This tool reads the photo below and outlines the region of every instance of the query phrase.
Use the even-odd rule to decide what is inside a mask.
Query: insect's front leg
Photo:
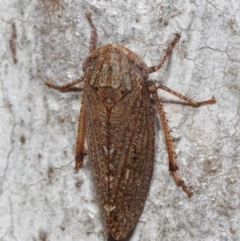
[[[90,53],[94,50],[96,49],[97,39],[97,31],[95,26],[92,21],[91,17],[91,13],[89,12],[90,13],[86,13],[86,16],[92,28],[91,38],[89,48],[89,53]]]
[[[166,51],[159,63],[158,65],[154,66],[148,67],[149,73],[152,73],[158,71],[163,65],[168,57],[171,53],[174,47],[180,38],[180,35],[178,34],[176,34],[175,38],[169,43]]]

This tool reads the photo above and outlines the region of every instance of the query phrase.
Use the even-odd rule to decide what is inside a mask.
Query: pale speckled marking
[[[159,70],[169,55],[180,37],[178,34],[169,45],[165,54],[157,66],[149,67],[135,54],[125,47],[114,44],[109,44],[96,49],[97,31],[91,20],[91,16],[88,12],[87,17],[92,29],[91,42],[89,48],[90,54],[83,63],[84,77],[62,86],[58,86],[47,80],[46,83],[49,87],[64,91],[68,90],[75,85],[84,81],[84,96],[79,121],[76,154],[76,169],[81,167],[84,156],[84,138],[86,132],[89,149],[89,161],[91,162],[95,184],[101,204],[101,208],[107,235],[111,238],[118,240],[125,238],[136,225],[149,189],[154,159],[154,126],[152,106],[150,102],[150,93],[153,96],[161,121],[165,135],[169,159],[169,169],[176,183],[191,197],[192,193],[186,186],[177,173],[178,168],[176,164],[173,145],[162,104],[162,100],[158,97],[157,89],[162,89],[182,99],[195,107],[216,102],[214,97],[206,101],[196,102],[158,83],[146,83],[149,74]]]

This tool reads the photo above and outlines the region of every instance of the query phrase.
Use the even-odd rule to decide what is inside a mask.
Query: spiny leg
[[[155,89],[162,89],[179,98],[185,101],[190,104],[190,105],[194,107],[198,107],[203,105],[212,104],[216,103],[216,100],[214,96],[212,96],[212,98],[207,100],[198,102],[183,95],[167,87],[162,85],[159,83],[155,83],[154,86]]]
[[[175,154],[173,145],[173,141],[170,135],[170,131],[167,124],[167,121],[164,110],[163,109],[162,100],[158,97],[157,90],[157,89],[154,84],[149,84],[148,87],[150,91],[153,96],[155,104],[157,108],[163,128],[165,136],[166,143],[168,152],[169,160],[169,170],[175,181],[177,185],[182,187],[182,188],[187,194],[189,198],[193,195],[192,191],[189,190],[182,179],[181,178],[176,172],[178,169],[178,167],[175,160]]]
[[[177,92],[172,90],[169,88],[158,83],[152,84],[152,83],[147,86],[149,90],[152,94],[159,114],[163,127],[165,135],[168,152],[169,158],[169,168],[172,175],[177,185],[181,186],[186,193],[187,193],[189,197],[191,197],[193,193],[187,188],[182,179],[178,176],[176,172],[178,168],[176,164],[173,145],[173,142],[171,138],[169,129],[167,125],[167,121],[165,115],[162,104],[162,100],[158,97],[157,90],[158,89],[160,88],[170,93],[187,102],[192,106],[194,107],[198,107],[202,105],[211,104],[217,103],[216,102],[214,95],[212,98],[205,101],[198,102],[191,99],[185,96],[184,96]]]
[[[154,66],[148,67],[149,73],[151,73],[155,72],[160,69],[166,60],[169,55],[171,54],[172,50],[180,38],[180,35],[178,34],[176,34],[175,38],[171,41],[173,42],[170,42],[164,55],[160,61],[158,65]]]
[[[91,17],[91,13],[86,13],[86,16],[92,28],[91,37],[89,48],[89,53],[90,53],[94,50],[96,49],[97,37],[97,31],[95,26],[92,21]]]

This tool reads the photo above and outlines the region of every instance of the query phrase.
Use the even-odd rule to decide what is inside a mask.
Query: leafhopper
[[[84,139],[87,138],[88,150],[88,158],[91,163],[93,175],[100,202],[101,209],[107,235],[110,239],[122,240],[133,230],[140,216],[149,188],[152,174],[154,159],[154,126],[153,107],[150,100],[152,95],[164,130],[169,160],[169,170],[176,183],[191,197],[192,193],[177,173],[178,168],[175,159],[175,154],[172,140],[163,108],[163,101],[158,95],[157,90],[161,89],[186,101],[189,105],[196,107],[217,102],[214,97],[205,101],[197,102],[170,89],[158,83],[149,82],[148,78],[150,74],[159,70],[180,38],[178,33],[169,44],[166,51],[158,65],[149,68],[142,59],[130,50],[120,45],[110,44],[96,48],[97,36],[96,28],[91,19],[91,14],[87,12],[86,16],[92,28],[92,32],[88,56],[83,64],[84,76],[72,82],[62,86],[56,85],[49,80],[46,81],[46,85],[60,91],[70,91],[79,83],[83,83],[83,95],[78,128],[78,134],[76,144],[75,169],[79,169],[82,165],[85,154]]]

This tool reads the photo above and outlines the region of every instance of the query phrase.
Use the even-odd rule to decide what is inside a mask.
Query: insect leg
[[[155,86],[154,88],[158,89],[162,89],[168,92],[173,95],[174,95],[190,104],[190,105],[194,107],[198,107],[203,105],[212,104],[216,103],[216,100],[214,96],[211,97],[213,98],[204,101],[198,102],[187,97],[182,95],[179,93],[169,88],[158,83],[155,83],[154,86]]]
[[[82,107],[81,107],[79,120],[78,127],[78,133],[76,143],[76,151],[75,162],[76,160],[75,168],[76,170],[80,168],[82,165],[84,156],[85,156],[84,148],[85,128],[85,105],[83,99],[82,101]],[[84,79],[84,77],[83,77],[76,80],[66,84],[62,86],[60,86],[53,84],[50,80],[46,80],[45,84],[49,87],[52,88],[56,89],[60,91],[70,91],[74,89],[71,87],[83,81]],[[81,90],[79,87],[77,90]]]
[[[170,135],[170,131],[167,124],[167,120],[163,108],[162,100],[158,97],[157,90],[157,89],[154,84],[149,84],[148,87],[154,99],[155,104],[157,108],[163,128],[164,131],[167,148],[169,159],[169,170],[175,181],[177,185],[182,187],[182,188],[187,194],[189,198],[193,195],[192,191],[189,190],[182,179],[181,178],[176,172],[178,169],[178,167],[175,160],[175,154],[173,145],[173,141]]]
[[[149,73],[151,73],[155,72],[160,69],[166,60],[169,55],[171,54],[172,50],[180,38],[180,35],[178,34],[176,34],[175,38],[171,41],[173,42],[170,42],[164,55],[160,61],[158,65],[154,66],[148,67]]]
[[[71,82],[61,86],[57,85],[53,83],[48,79],[47,79],[45,83],[48,87],[55,89],[56,89],[62,92],[69,91],[80,91],[83,89],[81,88],[72,88],[72,86],[73,86],[83,81],[84,81],[84,77],[82,77],[80,78],[75,80]]]
[[[84,151],[84,147],[85,131],[85,120],[86,122],[85,115],[85,107],[84,98],[82,101],[82,107],[81,107],[79,120],[78,127],[78,131],[76,143],[76,150],[75,161],[76,161],[75,165],[75,169],[78,170],[82,165],[84,156],[86,155]]]
[[[86,16],[92,28],[91,39],[89,47],[89,53],[90,53],[94,50],[96,49],[97,35],[97,31],[95,26],[92,21],[91,17],[91,13],[86,13]]]

